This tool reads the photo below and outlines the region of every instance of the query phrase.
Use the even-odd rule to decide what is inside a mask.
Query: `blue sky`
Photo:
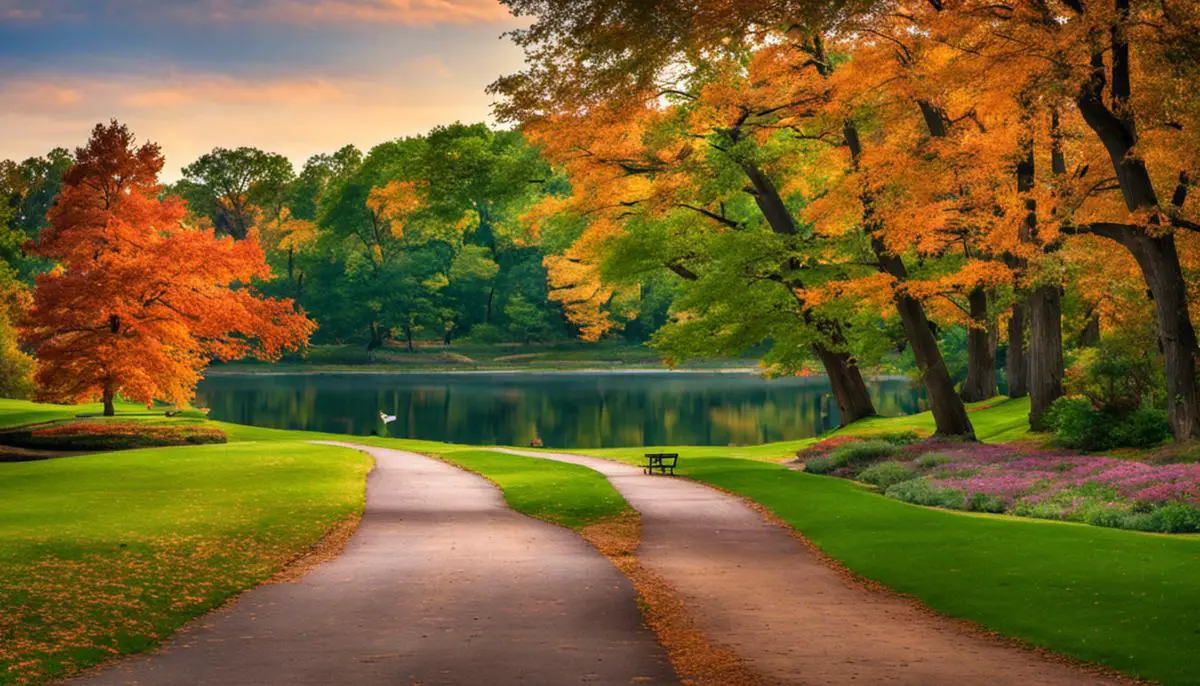
[[[94,123],[115,117],[130,125],[140,138],[160,142],[167,156],[166,178],[177,178],[178,169],[215,146],[253,145],[287,155],[299,164],[312,153],[331,151],[349,142],[364,148],[398,136],[422,132],[441,122],[488,120],[491,99],[482,91],[496,76],[520,68],[520,52],[500,35],[517,24],[497,0],[0,0],[0,158],[24,158],[56,147],[81,145]]]

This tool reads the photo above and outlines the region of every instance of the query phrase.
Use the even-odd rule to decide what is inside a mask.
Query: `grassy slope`
[[[1194,649],[1200,637],[1200,587],[1194,571],[1200,556],[1200,542],[1194,538],[1147,535],[1088,526],[1000,517],[976,516],[914,506],[879,496],[845,480],[804,474],[776,465],[721,458],[699,458],[681,462],[686,476],[738,493],[767,506],[833,557],[861,575],[917,597],[932,608],[1057,651],[1168,684],[1200,683],[1200,674],[1194,670]]]
[[[492,480],[501,488],[509,505],[518,512],[577,530],[620,515],[629,509],[625,501],[604,476],[590,469],[576,465],[478,450],[444,452],[441,458]]]
[[[332,525],[361,510],[369,458],[355,451],[295,442],[247,442],[210,446],[140,450],[21,464],[0,464],[0,642],[0,683],[36,681],[68,673],[115,655],[146,650],[190,619],[206,612],[235,594],[262,582],[320,539]],[[0,400],[0,427],[62,418],[94,408],[68,408]],[[196,424],[199,420],[179,417],[171,422]],[[161,414],[135,418],[161,420]]]

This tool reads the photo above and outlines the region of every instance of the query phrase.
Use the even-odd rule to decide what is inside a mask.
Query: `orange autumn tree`
[[[29,248],[32,254],[57,261],[57,268],[37,278],[32,307],[21,331],[22,341],[36,353],[38,397],[46,401],[79,402],[102,398],[105,416],[113,416],[116,395],[147,404],[159,399],[180,404],[190,401],[203,368],[214,359],[229,360],[251,355],[263,359],[277,359],[284,351],[302,349],[316,326],[289,301],[260,297],[248,284],[271,274],[256,236],[243,241],[216,237],[211,229],[187,225],[185,202],[175,197],[162,198],[158,175],[164,163],[159,147],[149,142],[137,147],[131,131],[115,121],[95,128],[87,145],[76,150],[76,161],[64,178],[62,192],[48,216],[50,225]]]

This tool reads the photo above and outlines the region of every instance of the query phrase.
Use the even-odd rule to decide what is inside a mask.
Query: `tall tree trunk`
[[[988,319],[988,308],[989,300],[987,292],[984,288],[978,287],[969,292],[968,298],[972,323],[967,334],[968,373],[962,389],[961,397],[966,402],[976,402],[990,399],[997,394],[994,341]]]
[[[1168,416],[1176,441],[1200,437],[1200,400],[1196,385],[1197,339],[1187,306],[1186,289],[1173,235],[1152,233],[1144,227],[1117,225],[1101,225],[1094,232],[1118,242],[1131,252],[1138,264],[1155,302],[1160,339],[1164,353],[1168,392]],[[1124,26],[1114,26],[1109,34],[1110,50],[1097,49],[1091,57],[1092,74],[1081,86],[1075,100],[1082,117],[1106,149],[1128,210],[1157,212],[1159,202],[1145,159],[1134,152],[1139,138],[1131,104],[1132,94],[1130,47]],[[1130,11],[1130,0],[1114,0],[1118,18],[1128,19]],[[1106,51],[1111,61],[1112,82],[1108,82],[1108,66],[1105,61]],[[1110,87],[1111,109],[1105,100],[1105,87]]]
[[[828,376],[839,411],[840,425],[845,426],[857,420],[877,414],[860,370],[848,353],[838,352],[820,344],[814,344],[813,349],[822,363]],[[740,164],[750,184],[752,194],[762,214],[774,233],[783,236],[795,236],[798,232],[795,220],[775,185],[768,175],[750,161],[742,160]],[[837,348],[845,343],[844,333],[840,322],[824,319],[812,314],[805,304],[801,303],[805,310],[806,322],[827,334]],[[802,286],[797,275],[782,275],[785,286],[791,289]]]
[[[1031,408],[1029,418],[1030,428],[1035,431],[1045,431],[1044,415],[1051,405],[1064,394],[1062,383],[1064,375],[1061,302],[1062,288],[1060,283],[1043,283],[1034,286],[1027,300],[1030,328],[1028,360],[1028,386]],[[1033,190],[1035,178],[1034,142],[1031,136],[1026,142],[1026,157],[1018,168],[1018,187],[1021,192],[1028,193]],[[1052,110],[1051,168],[1056,177],[1066,173],[1066,162],[1062,147],[1058,113]],[[1038,230],[1038,210],[1036,198],[1028,197],[1025,202],[1027,213],[1020,231],[1021,241],[1036,242]]]
[[[412,325],[405,325],[405,334],[406,338],[407,350],[409,353],[413,353],[415,351],[414,346],[414,334]]]
[[[1101,337],[1101,327],[1099,313],[1094,312],[1087,317],[1086,322],[1078,338],[1078,345],[1081,347],[1095,347],[1099,345]]]
[[[860,419],[873,416],[877,414],[861,372],[848,353],[833,351],[820,344],[814,344],[813,348],[824,367],[832,388],[834,398],[839,410],[839,426],[846,426]]]
[[[962,400],[957,393],[929,323],[923,304],[918,300],[900,290],[895,299],[898,313],[915,358],[935,422],[935,435],[965,438],[975,440],[975,433]],[[888,254],[880,238],[874,237],[872,241],[873,248],[884,271],[894,277],[902,284],[907,278],[907,271],[900,257]]]
[[[370,323],[370,339],[367,346],[367,351],[372,352],[383,347],[387,337],[387,333],[385,328],[380,326],[375,322]]]
[[[1035,289],[1029,299],[1030,333],[1029,369],[1031,408],[1029,420],[1031,428],[1036,431],[1044,431],[1044,415],[1054,401],[1063,395],[1063,371],[1061,313],[1062,288],[1055,285],[1042,285]]]
[[[935,434],[949,436],[975,440],[975,434],[964,405],[955,388],[921,302],[899,289],[895,298],[896,307],[908,340],[913,352],[935,421]],[[881,271],[892,276],[902,286],[909,275],[901,257],[889,253],[878,234],[878,221],[873,215],[871,196],[864,192],[864,227],[871,239],[872,248],[878,260]],[[850,151],[854,166],[858,166],[862,152],[860,136],[853,121],[845,120],[843,128],[846,144]]]
[[[1012,312],[1008,322],[1008,347],[1006,364],[1008,380],[1008,398],[1020,398],[1029,395],[1029,363],[1026,336],[1026,324],[1028,305],[1027,301],[1019,300],[1013,305]]]
[[[1174,235],[1151,236],[1141,232],[1125,231],[1120,241],[1134,256],[1143,274],[1155,303],[1160,341],[1164,353],[1168,396],[1168,417],[1175,439],[1180,440],[1200,437],[1200,398],[1197,393],[1196,374],[1197,339],[1188,309],[1187,290],[1176,248]]]
[[[102,393],[103,405],[103,415],[106,417],[115,417],[115,392],[111,383],[106,383]]]

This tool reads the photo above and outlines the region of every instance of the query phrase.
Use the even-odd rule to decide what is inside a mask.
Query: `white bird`
[[[384,412],[380,410],[380,418],[386,425],[391,423],[395,421],[397,417],[393,415],[388,415]]]

